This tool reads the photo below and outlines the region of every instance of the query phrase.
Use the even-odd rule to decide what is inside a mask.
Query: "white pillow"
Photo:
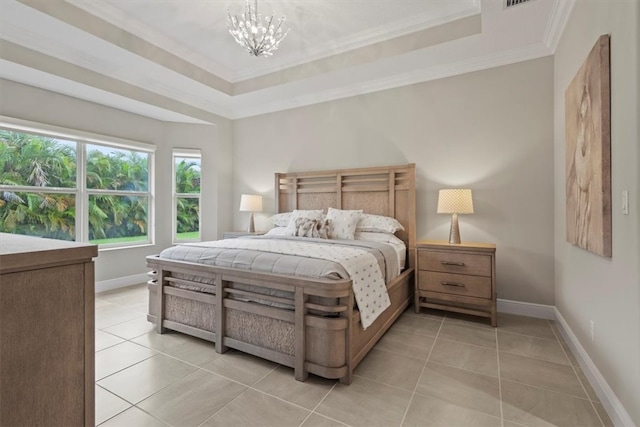
[[[324,215],[322,210],[294,210],[291,214],[290,219],[287,225],[286,231],[286,235],[295,236],[296,232],[296,219],[301,218],[307,218],[315,220],[320,220],[324,219]]]
[[[330,220],[329,226],[331,239],[338,239],[353,240],[356,227],[357,224],[363,211],[361,210],[344,210],[328,208],[327,219]]]
[[[376,215],[363,213],[360,217],[356,227],[357,231],[375,232],[384,233],[394,233],[397,231],[405,231],[404,227],[394,218],[380,215]]]
[[[286,227],[289,223],[291,218],[292,212],[283,212],[285,213],[280,213],[273,215],[270,219],[275,227]]]
[[[287,227],[280,226],[278,227],[273,228],[263,235],[268,236],[285,236],[286,234]]]

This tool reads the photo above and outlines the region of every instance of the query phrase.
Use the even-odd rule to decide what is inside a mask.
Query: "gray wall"
[[[555,55],[554,89],[555,221],[556,306],[613,391],[629,413],[635,424],[640,425],[640,221],[639,210],[640,190],[638,168],[640,161],[639,141],[640,93],[640,69],[639,65],[640,45],[640,2],[636,0],[602,2],[592,0],[576,2]],[[612,229],[612,258],[603,258],[566,243],[565,210],[565,172],[564,91],[601,34],[611,34],[611,99]],[[630,191],[630,211],[628,216],[621,213],[621,193],[624,188]],[[589,331],[589,320],[595,321],[593,343]]]
[[[417,234],[419,239],[448,239],[450,216],[436,214],[437,193],[440,188],[464,186],[473,189],[475,214],[460,217],[461,239],[469,241],[495,242],[497,247],[498,298],[554,305],[553,216],[553,59],[549,57],[483,71],[290,110],[233,121],[234,161],[234,207],[239,206],[239,195],[245,192],[264,194],[266,212],[256,216],[256,229],[268,227],[267,218],[274,210],[274,172],[278,172],[415,163],[417,170]],[[246,227],[247,215],[236,210],[234,226],[238,230]]]
[[[171,157],[173,148],[193,148],[202,150],[203,190],[202,197],[203,237],[210,240],[218,238],[224,230],[229,228],[232,220],[229,207],[231,172],[231,128],[229,120],[223,119],[216,125],[200,125],[163,122],[13,82],[0,79],[0,91],[2,98],[0,105],[0,115],[109,136],[153,144],[157,146],[155,161],[156,182],[155,193],[156,198],[155,245],[122,249],[101,250],[96,261],[96,281],[102,281],[140,274],[147,271],[144,260],[145,256],[154,254],[171,245],[172,232],[171,221]]]

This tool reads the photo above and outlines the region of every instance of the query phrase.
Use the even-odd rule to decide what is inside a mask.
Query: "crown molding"
[[[244,70],[236,73],[230,81],[233,83],[258,77],[340,54],[351,51],[374,44],[391,40],[395,38],[449,23],[454,21],[476,15],[480,13],[480,7],[474,2],[472,7],[461,7],[452,13],[436,17],[426,14],[414,16],[405,20],[399,21],[365,31],[360,32],[341,39],[318,45],[306,51],[304,58],[282,55],[271,65],[263,66],[256,70]]]
[[[548,56],[552,54],[545,44],[539,43],[469,59],[443,65],[416,70],[400,75],[394,75],[360,83],[346,85],[342,87],[284,99],[272,102],[258,103],[246,103],[238,102],[232,108],[232,119],[238,119],[316,104],[413,84],[449,77],[543,57]]]
[[[107,22],[113,26],[135,35],[148,42],[156,46],[160,46],[167,51],[190,62],[194,65],[215,75],[227,81],[231,81],[233,77],[233,73],[230,69],[210,58],[208,58],[172,38],[166,36],[161,33],[106,2],[96,1],[87,1],[65,0],[69,3],[78,8]]]
[[[544,43],[554,54],[556,49],[575,3],[575,0],[556,0],[553,4],[552,10],[546,26],[543,38]]]

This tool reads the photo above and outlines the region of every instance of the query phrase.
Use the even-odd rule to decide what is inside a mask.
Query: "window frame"
[[[148,198],[147,219],[147,239],[135,242],[106,244],[98,244],[99,250],[108,250],[155,245],[155,156],[156,146],[151,144],[93,133],[3,116],[0,116],[0,128],[9,131],[29,134],[68,141],[76,143],[76,184],[74,188],[22,186],[0,186],[3,189],[9,188],[14,192],[74,194],[76,214],[75,221],[75,242],[91,243],[88,238],[89,234],[89,220],[88,216],[89,196],[96,194],[105,194],[119,196],[135,196]],[[87,188],[86,175],[87,146],[96,145],[104,147],[134,151],[148,154],[148,187],[146,192],[134,191],[92,189]]]
[[[176,158],[185,158],[198,159],[202,162],[202,153],[200,149],[192,149],[180,148],[172,150],[172,244],[176,244],[190,242],[198,242],[202,241],[202,217],[201,213],[202,201],[202,188],[203,180],[200,181],[200,191],[197,193],[177,193],[176,166]],[[198,219],[198,229],[199,237],[192,239],[177,239],[177,203],[179,198],[189,198],[198,199],[199,216]]]

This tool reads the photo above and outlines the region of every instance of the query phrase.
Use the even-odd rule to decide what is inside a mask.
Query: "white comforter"
[[[288,255],[294,255],[321,259],[336,262],[343,266],[352,280],[354,293],[361,316],[361,321],[363,328],[369,327],[383,311],[390,306],[390,301],[383,276],[377,261],[373,255],[362,249],[335,245],[325,245],[311,242],[271,239],[229,239],[225,240],[188,244],[192,246],[256,250]]]

